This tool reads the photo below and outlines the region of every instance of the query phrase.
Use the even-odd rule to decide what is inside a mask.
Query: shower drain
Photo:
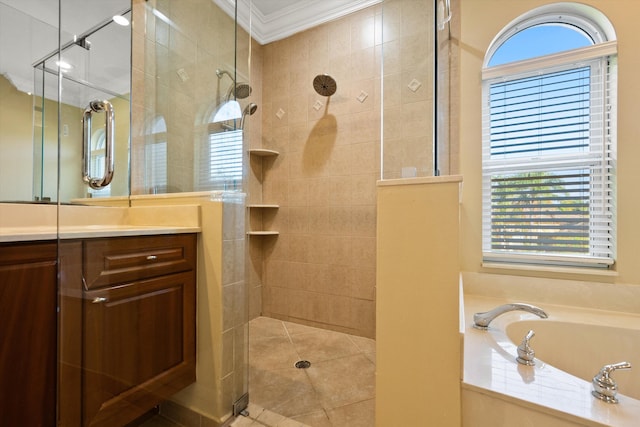
[[[299,369],[306,369],[310,367],[311,363],[309,361],[303,360],[299,360],[301,361],[297,361],[294,366]]]

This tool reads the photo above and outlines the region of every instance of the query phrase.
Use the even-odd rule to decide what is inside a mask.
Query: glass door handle
[[[93,189],[100,189],[106,187],[112,181],[114,170],[114,143],[115,119],[113,107],[109,101],[103,100],[95,100],[90,102],[84,111],[82,121],[83,131],[82,135],[83,161],[83,181]],[[91,142],[92,134],[91,130],[92,116],[94,112],[102,112],[105,111],[105,163],[103,176],[98,178],[90,176],[92,153],[92,144]]]

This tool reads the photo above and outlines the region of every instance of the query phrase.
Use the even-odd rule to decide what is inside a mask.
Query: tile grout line
[[[320,408],[317,408],[322,411],[330,424],[333,425],[333,421],[329,416],[326,406],[325,408],[324,400],[319,390],[315,385],[313,380],[306,369],[303,369],[305,376],[315,393],[318,397],[320,401]],[[286,326],[283,321],[283,326],[284,326],[290,341],[291,345],[298,356],[298,360],[302,360],[302,357],[294,345],[293,340]],[[311,331],[307,333],[316,333],[319,331]],[[318,410],[313,412],[319,412]]]

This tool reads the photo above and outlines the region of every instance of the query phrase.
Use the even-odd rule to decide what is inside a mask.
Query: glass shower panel
[[[113,421],[113,398],[125,393],[131,386],[131,380],[146,375],[141,368],[123,362],[124,354],[130,361],[131,335],[141,334],[140,317],[131,307],[141,303],[137,295],[129,294],[129,299],[123,302],[122,294],[131,291],[135,286],[121,286],[122,291],[108,281],[97,286],[90,266],[102,260],[103,250],[99,244],[114,245],[119,235],[105,230],[104,225],[120,221],[124,207],[129,206],[129,167],[131,59],[131,0],[88,1],[84,0],[58,0],[60,4],[60,48],[43,59],[44,74],[58,76],[59,112],[56,118],[59,128],[56,138],[58,171],[43,166],[44,183],[58,179],[58,265],[59,271],[58,294],[58,426],[100,425],[125,425],[117,418]],[[108,142],[113,139],[113,180],[103,188],[88,183],[99,180],[109,169]],[[116,406],[122,419],[130,420],[136,416],[135,409]],[[115,24],[113,16],[125,16],[128,22],[124,25]],[[141,245],[136,239],[128,246]],[[45,94],[49,85],[44,85]],[[99,206],[77,206],[87,204]]]
[[[58,140],[58,112],[59,108],[58,99],[58,77],[56,72],[46,72],[41,63],[33,68],[34,80],[33,103],[33,162],[32,166],[33,174],[33,200],[37,202],[57,202]]]
[[[442,103],[443,99],[438,91],[436,68],[438,59],[436,55],[436,2],[432,0],[385,0],[383,4],[383,88],[382,115],[383,123],[381,175],[383,179],[407,178],[438,175],[441,171],[438,165],[439,123],[446,108]]]
[[[434,67],[436,71],[436,113],[434,118],[436,126],[434,149],[435,156],[434,163],[434,169],[437,175],[453,175],[457,169],[457,165],[453,162],[455,147],[452,143],[452,104],[454,73],[452,65],[456,60],[455,53],[451,44],[453,11],[451,7],[455,5],[452,0],[440,0],[437,5],[436,28],[436,59]]]

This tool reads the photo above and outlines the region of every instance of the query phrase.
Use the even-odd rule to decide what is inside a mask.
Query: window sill
[[[484,269],[491,270],[496,270],[496,272],[516,271],[521,272],[527,272],[533,275],[536,273],[547,273],[564,274],[580,276],[618,277],[618,271],[602,268],[575,267],[553,266],[549,266],[533,264],[500,263],[498,262],[484,262],[481,264]]]

